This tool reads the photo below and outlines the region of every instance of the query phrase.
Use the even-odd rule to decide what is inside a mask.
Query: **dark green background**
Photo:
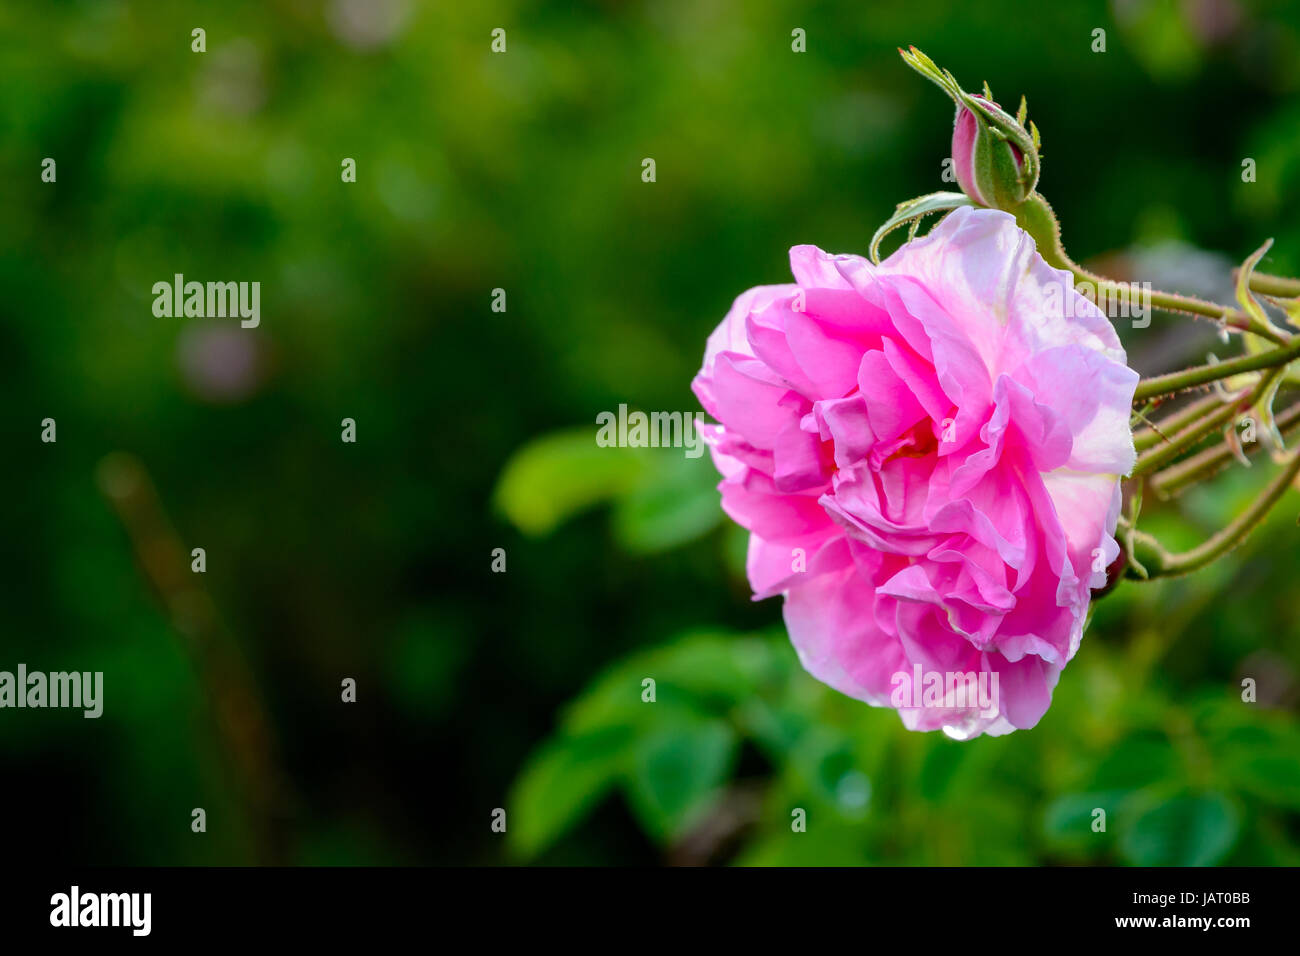
[[[788,280],[787,249],[798,242],[858,253],[898,201],[940,188],[952,106],[899,60],[895,47],[915,43],[974,89],[985,79],[1005,106],[1025,93],[1044,140],[1042,181],[1074,256],[1134,279],[1135,248],[1175,239],[1225,254],[1214,281],[1272,235],[1267,272],[1300,271],[1300,9],[1289,3],[857,3],[111,3],[7,3],[0,11],[0,289],[2,668],[104,670],[105,715],[0,710],[0,799],[8,859],[108,863],[832,863],[1296,863],[1300,858],[1296,495],[1246,547],[1204,573],[1107,597],[1039,728],[963,744],[903,731],[895,715],[842,699],[802,674],[780,629],[779,601],[751,604],[739,565],[744,541],[720,520],[707,461],[594,450],[594,416],[623,402],[648,410],[696,410],[688,387],[709,332],[746,286]],[[150,286],[179,272],[192,279],[261,281],[262,324],[154,317]],[[1151,513],[1152,527],[1178,543],[1196,543],[1247,501],[1270,466],[1264,461]],[[1191,320],[1158,315],[1149,330],[1120,330],[1139,369],[1200,360],[1214,342]],[[1240,703],[1241,677],[1259,680],[1259,704]],[[202,546],[208,572],[190,575],[188,549]],[[644,676],[659,680],[656,705],[639,700]],[[358,680],[358,703],[340,702],[342,678]],[[207,809],[207,833],[190,832],[191,808]],[[57,159],[57,184],[40,182],[42,158]],[[43,418],[57,419],[58,443],[39,441]],[[1093,807],[1108,809],[1107,833],[1090,831]],[[342,158],[356,158],[358,182],[340,182]],[[358,442],[340,442],[342,418],[356,419]],[[807,833],[790,833],[794,807],[807,810]],[[190,51],[192,28],[207,30],[207,53]],[[495,27],[507,30],[507,53],[489,52]],[[508,312],[490,311],[492,289],[506,289]],[[1257,182],[1241,182],[1242,158],[1257,160]],[[642,158],[656,159],[657,182],[641,182]],[[489,570],[496,547],[508,551],[507,573]],[[507,835],[489,827],[496,807],[507,809]],[[793,28],[807,31],[807,53],[791,52]],[[562,706],[586,694],[562,727]]]

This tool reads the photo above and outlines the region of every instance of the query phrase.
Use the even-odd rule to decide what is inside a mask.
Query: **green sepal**
[[[880,263],[879,248],[880,244],[887,235],[906,224],[911,223],[912,227],[910,238],[915,235],[915,228],[921,219],[930,214],[941,212],[947,212],[962,206],[975,206],[974,200],[959,192],[937,192],[900,203],[895,212],[873,235],[869,248],[870,259],[876,264]]]

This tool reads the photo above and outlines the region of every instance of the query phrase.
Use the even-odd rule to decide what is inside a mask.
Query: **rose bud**
[[[1018,122],[989,99],[976,95],[968,97],[974,108],[959,104],[954,124],[952,147],[955,174],[962,189],[968,196],[983,205],[994,208],[1011,209],[1023,202],[1033,190],[1038,177],[1038,156],[1033,137]]]
[[[952,142],[952,159],[957,180],[966,196],[987,207],[1012,210],[1033,192],[1039,176],[1039,138],[1037,129],[1031,121],[1027,130],[1024,125],[1026,108],[1023,98],[1017,115],[1013,117],[994,102],[986,86],[984,95],[966,93],[951,74],[938,68],[928,57],[914,47],[900,52],[907,63],[946,92],[957,105]]]

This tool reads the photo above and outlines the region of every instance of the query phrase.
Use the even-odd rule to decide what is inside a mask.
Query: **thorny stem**
[[[1247,372],[1274,369],[1251,390],[1248,405],[1259,400],[1300,354],[1300,339],[1273,327],[1259,309],[1244,311],[1191,297],[1156,291],[1149,294],[1152,307],[1210,319],[1225,329],[1251,333],[1279,347],[1140,381],[1134,393],[1134,403],[1184,391]],[[1239,544],[1278,501],[1300,471],[1300,452],[1291,455],[1281,474],[1238,517],[1196,549],[1171,555],[1154,537],[1136,530],[1133,523],[1123,521],[1132,577],[1155,577],[1182,574],[1201,568]],[[1035,192],[1014,211],[1018,222],[1035,240],[1039,252],[1049,264],[1070,272],[1076,284],[1092,283],[1098,292],[1129,294],[1127,285],[1095,274],[1075,263],[1064,251],[1058,222],[1047,201]],[[1241,403],[1231,400],[1197,424],[1197,417],[1209,412],[1210,405],[1198,403],[1176,416],[1178,427],[1186,426],[1166,445],[1147,452],[1134,468],[1137,477],[1173,460],[1235,414]],[[1249,288],[1268,294],[1292,297],[1300,294],[1300,282],[1255,274],[1249,277]],[[1158,446],[1161,436],[1152,428]]]
[[[1128,512],[1117,519],[1128,563],[1126,576],[1144,578],[1182,574],[1201,568],[1243,541],[1300,474],[1300,451],[1291,454],[1274,480],[1241,514],[1197,548],[1172,555],[1153,537],[1136,529],[1146,475],[1169,464],[1192,450],[1240,411],[1263,404],[1272,443],[1281,446],[1280,428],[1271,411],[1274,395],[1291,362],[1300,357],[1300,337],[1274,326],[1252,292],[1290,301],[1286,309],[1294,324],[1300,302],[1300,281],[1255,273],[1254,269],[1272,244],[1271,238],[1236,271],[1236,296],[1242,308],[1220,305],[1193,297],[1142,288],[1147,305],[1165,311],[1182,313],[1214,321],[1225,335],[1230,331],[1247,334],[1248,353],[1235,358],[1141,380],[1135,390],[1133,416],[1147,425],[1134,436],[1134,446],[1140,453],[1131,476],[1139,480],[1130,492]],[[1048,202],[1035,191],[1017,205],[1000,207],[1013,212],[1019,226],[1034,238],[1038,252],[1047,263],[1070,274],[1076,292],[1091,297],[1097,305],[1115,295],[1123,302],[1133,295],[1133,285],[1097,275],[1074,262],[1064,250],[1059,223]],[[1261,372],[1247,395],[1239,394],[1220,402],[1216,396],[1194,402],[1157,424],[1146,417],[1167,396],[1251,372]],[[963,92],[955,79],[914,47],[901,52],[905,62],[947,91],[960,108],[976,109],[980,106]],[[1232,448],[1226,435],[1222,445],[1157,475],[1167,484],[1186,479],[1216,465]],[[1253,351],[1259,340],[1274,343],[1269,351]],[[1030,153],[1037,159],[1038,136],[1035,128]],[[879,231],[871,246],[874,259],[879,238]],[[1016,129],[1024,114],[1023,99]]]
[[[1240,544],[1279,500],[1300,472],[1300,453],[1292,453],[1282,470],[1256,499],[1228,525],[1197,547],[1186,552],[1171,555],[1151,536],[1139,531],[1133,532],[1131,539],[1137,557],[1150,577],[1172,576],[1185,574],[1203,567]]]
[[[1212,411],[1223,403],[1223,399],[1217,394],[1211,394],[1198,399],[1159,421],[1152,423],[1155,427],[1148,427],[1135,432],[1134,437],[1135,451],[1141,452],[1167,440],[1169,436],[1191,422],[1199,420],[1202,416]]]
[[[1151,486],[1161,498],[1172,496],[1187,486],[1215,475],[1234,458],[1236,453],[1234,444],[1226,440],[1161,471],[1151,477]],[[1276,426],[1284,436],[1300,425],[1300,403],[1296,403],[1276,417]],[[1242,447],[1242,454],[1251,455],[1260,447],[1258,442]]]
[[[1293,298],[1300,297],[1300,279],[1276,276],[1255,272],[1250,275],[1249,285],[1250,291],[1277,298]],[[1234,278],[1238,272],[1234,269]]]
[[[1074,262],[1065,252],[1061,239],[1059,225],[1047,201],[1035,191],[1014,211],[1018,222],[1035,239],[1038,251],[1049,264],[1070,272],[1077,282],[1091,282],[1099,288],[1123,294],[1130,293],[1126,284],[1093,273]],[[1251,332],[1280,345],[1288,340],[1275,329],[1246,312],[1192,297],[1152,290],[1150,297],[1151,305],[1166,311],[1179,312],[1210,319],[1230,329],[1241,332]]]
[[[1284,372],[1280,368],[1263,376],[1251,391],[1243,397],[1225,403],[1212,413],[1201,417],[1173,436],[1168,443],[1161,445],[1139,456],[1131,476],[1136,478],[1154,471],[1173,461],[1237,415],[1253,406],[1265,393],[1270,385]]]
[[[1139,401],[1162,395],[1169,395],[1243,373],[1284,366],[1300,356],[1300,338],[1294,338],[1283,347],[1259,353],[1244,355],[1225,361],[1195,367],[1140,381],[1135,391],[1134,400]]]

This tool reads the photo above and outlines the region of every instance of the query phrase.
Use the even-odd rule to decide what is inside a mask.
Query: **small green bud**
[[[957,181],[967,196],[984,206],[1011,211],[1027,199],[1037,184],[1040,166],[1038,130],[1031,120],[1027,130],[1024,124],[1027,110],[1023,97],[1016,117],[1007,113],[987,95],[971,94],[964,91],[949,72],[940,69],[916,47],[899,51],[905,62],[945,91],[957,105],[952,142],[952,155]]]

